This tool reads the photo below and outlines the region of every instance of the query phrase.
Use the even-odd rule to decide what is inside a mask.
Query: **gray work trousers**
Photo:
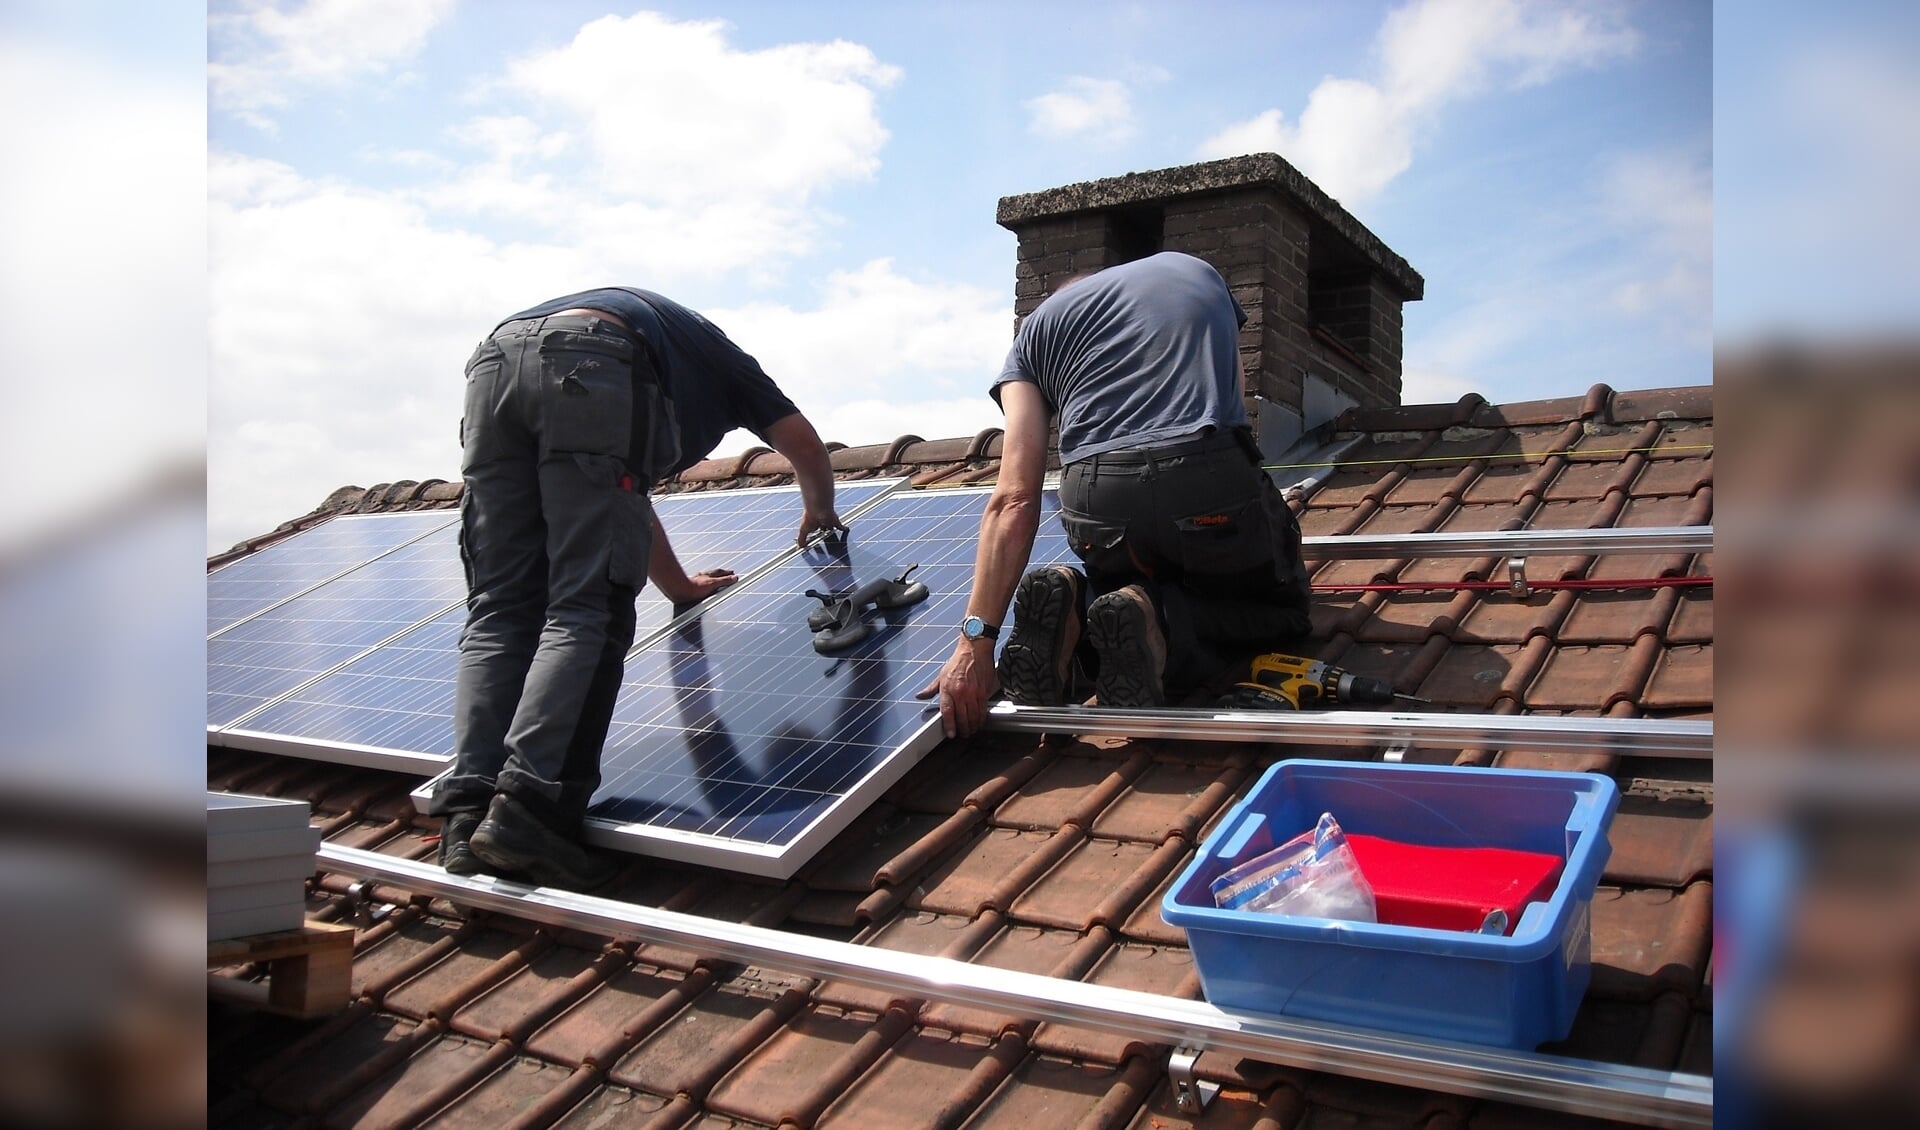
[[[1301,534],[1297,520],[1262,467],[1251,437],[1237,428],[1159,447],[1102,453],[1069,464],[1063,471],[1059,496],[1062,522],[1072,548],[1085,564],[1091,592],[1095,597],[1136,582],[1148,589],[1161,613],[1168,646],[1166,677],[1169,686],[1190,687],[1204,683],[1229,664],[1305,636],[1309,630],[1309,582],[1301,557]]]
[[[553,316],[507,322],[482,343],[468,363],[462,442],[461,556],[470,586],[455,691],[455,765],[435,789],[434,811],[484,810],[496,789],[510,793],[558,831],[575,832],[600,781],[600,758],[635,630],[636,594],[645,581],[652,531],[648,486],[632,469],[636,395],[658,387],[650,357],[619,327],[587,316]]]

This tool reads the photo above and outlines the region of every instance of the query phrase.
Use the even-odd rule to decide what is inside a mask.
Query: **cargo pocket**
[[[616,491],[611,516],[611,539],[608,579],[614,585],[638,589],[645,583],[650,552],[652,527],[650,506],[643,487],[636,484],[630,475],[624,475]]]
[[[628,458],[633,416],[633,344],[624,338],[608,333],[549,330],[540,343],[541,394],[545,411],[543,442],[545,453],[570,452]]]
[[[1274,549],[1271,527],[1261,500],[1256,498],[1178,518],[1174,523],[1181,562],[1187,575],[1223,575],[1244,573],[1271,561]]]
[[[1124,523],[1116,523],[1087,516],[1063,507],[1060,512],[1061,521],[1070,546],[1087,567],[1090,573],[1103,574],[1133,573],[1137,571],[1125,546],[1127,528]]]
[[[661,480],[678,464],[681,453],[677,423],[672,402],[656,380],[636,370],[634,397],[635,414],[634,427],[635,451],[629,456],[629,463],[649,486]]]

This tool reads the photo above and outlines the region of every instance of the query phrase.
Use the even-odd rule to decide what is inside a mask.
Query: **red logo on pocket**
[[[1223,526],[1230,523],[1230,516],[1223,514],[1197,516],[1190,519],[1191,523],[1197,526]]]

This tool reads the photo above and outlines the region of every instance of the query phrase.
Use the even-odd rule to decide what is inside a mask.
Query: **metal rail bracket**
[[[1524,600],[1531,596],[1533,591],[1526,575],[1526,565],[1527,559],[1525,555],[1509,557],[1507,564],[1509,577],[1508,584],[1509,593],[1515,598]]]
[[[1183,1113],[1200,1114],[1221,1089],[1219,1083],[1197,1078],[1193,1070],[1201,1050],[1184,1046],[1175,1049],[1171,1054],[1168,1064],[1169,1081],[1177,1108]]]

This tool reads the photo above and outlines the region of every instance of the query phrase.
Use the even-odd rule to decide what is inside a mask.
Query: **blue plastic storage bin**
[[[1610,852],[1606,831],[1620,800],[1614,781],[1600,775],[1289,759],[1271,767],[1210,835],[1162,900],[1163,918],[1186,931],[1207,1000],[1220,1006],[1482,1044],[1526,1049],[1568,1034],[1590,978],[1591,901]],[[1311,828],[1322,812],[1332,812],[1345,830],[1438,847],[1500,847],[1562,855],[1565,867],[1549,901],[1528,903],[1511,933],[1503,936],[1217,909],[1208,886],[1222,872]]]

